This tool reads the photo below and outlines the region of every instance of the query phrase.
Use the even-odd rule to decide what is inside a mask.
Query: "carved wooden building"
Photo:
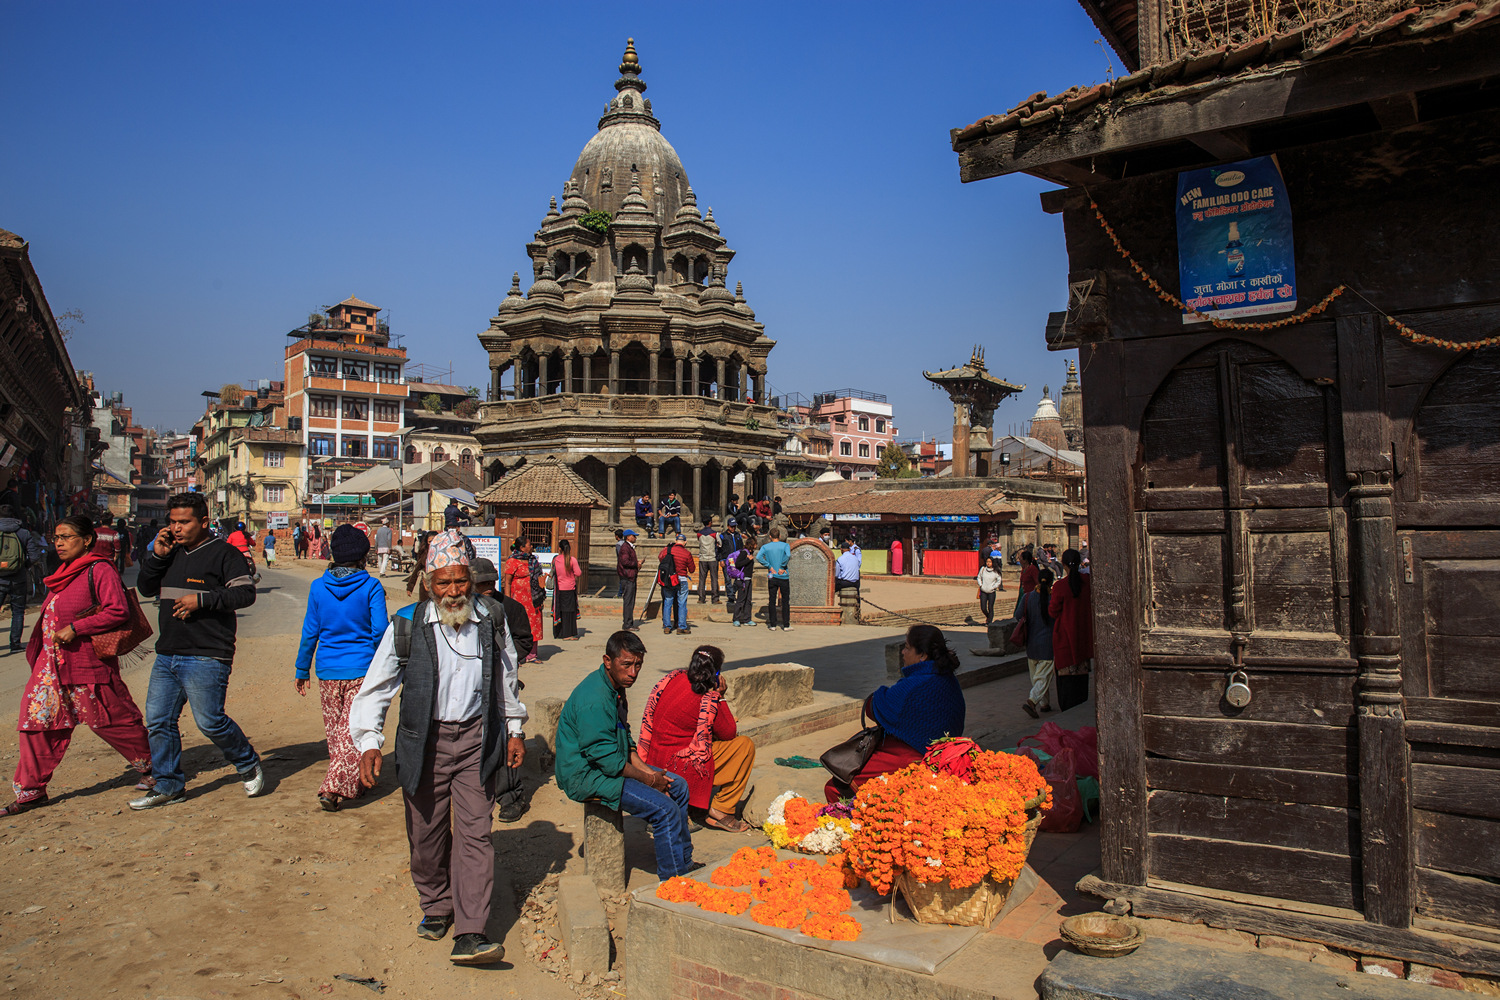
[[[1036,99],[953,132],[965,182],[1023,170],[1067,187],[1042,195],[1045,210],[1063,215],[1070,265],[1070,309],[1048,325],[1053,348],[1080,350],[1097,636],[1097,673],[1103,801],[1102,877],[1085,880],[1090,892],[1131,901],[1137,912],[1310,940],[1356,952],[1474,972],[1500,968],[1500,346],[1500,274],[1492,244],[1500,222],[1500,3],[1417,3],[1391,16],[1391,5],[1350,3],[1332,21],[1249,25],[1219,37],[1189,15],[1206,5],[1145,0],[1139,3],[1085,3],[1137,72],[1100,86]],[[1295,222],[1300,312],[1185,325],[1177,290],[1176,172],[1275,153]],[[1224,696],[1233,671],[1246,671],[1252,699],[1237,709]]]
[[[729,292],[724,278],[733,254],[709,211],[702,213],[676,151],[660,132],[632,41],[627,47],[612,97],[567,181],[560,210],[554,198],[527,250],[534,280],[523,297],[519,274],[480,341],[488,353],[492,385],[477,433],[489,483],[526,461],[550,456],[562,460],[609,500],[611,524],[632,498],[648,492],[657,501],[670,489],[680,494],[686,518],[722,511],[734,479],[743,473],[753,496],[774,494],[776,452],[786,438],[765,398],[767,359],[773,345],[738,287]]]

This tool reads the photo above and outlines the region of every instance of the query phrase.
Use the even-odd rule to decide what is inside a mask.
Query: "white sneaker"
[[[791,626],[782,626],[781,629],[783,631],[790,631],[792,630]]]
[[[253,773],[250,779],[244,781],[243,784],[247,797],[255,797],[261,794],[264,788],[264,774],[262,766],[257,764]]]

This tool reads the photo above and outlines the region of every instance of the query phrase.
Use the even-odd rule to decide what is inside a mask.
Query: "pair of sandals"
[[[722,819],[715,817],[706,811],[699,821],[702,826],[719,831],[740,834],[750,832],[755,828],[741,818],[733,815],[729,815]]]
[[[1050,704],[1043,704],[1038,711],[1037,705],[1029,699],[1022,704],[1023,709],[1034,719],[1040,719],[1039,711],[1042,713],[1049,713],[1053,710]]]

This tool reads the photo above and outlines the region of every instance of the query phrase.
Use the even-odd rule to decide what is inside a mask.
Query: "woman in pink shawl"
[[[69,746],[74,729],[84,723],[125,758],[128,765],[142,777],[137,789],[151,788],[151,753],[142,716],[120,674],[117,658],[98,656],[89,637],[123,628],[130,616],[123,585],[111,559],[91,553],[97,539],[91,519],[77,514],[58,521],[52,537],[62,564],[45,582],[48,593],[25,653],[32,672],[22,696],[19,725],[19,759],[13,783],[16,800],[0,812],[7,817],[49,804],[47,785]]]

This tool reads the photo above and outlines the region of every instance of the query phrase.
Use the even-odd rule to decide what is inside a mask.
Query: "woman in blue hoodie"
[[[332,565],[311,584],[296,668],[296,690],[305,697],[315,653],[317,674],[330,760],[328,772],[317,796],[324,811],[336,811],[343,799],[360,797],[364,791],[359,781],[359,754],[352,742],[349,727],[350,704],[357,694],[389,621],[383,585],[363,568],[370,543],[365,533],[346,523],[335,530],[330,543]]]

